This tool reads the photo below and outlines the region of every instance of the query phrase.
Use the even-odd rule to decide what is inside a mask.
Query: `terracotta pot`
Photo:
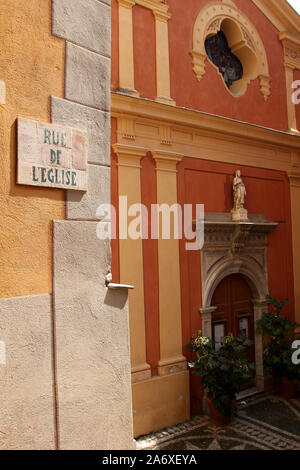
[[[225,416],[223,415],[213,406],[212,401],[209,397],[208,399],[208,403],[210,411],[210,416],[213,421],[222,426],[224,426],[229,425],[232,419],[231,416]],[[236,400],[233,400],[232,403],[232,407],[234,407],[236,402]]]
[[[290,379],[283,378],[279,384],[279,393],[281,397],[288,399],[295,398],[297,394],[297,384],[289,380]]]

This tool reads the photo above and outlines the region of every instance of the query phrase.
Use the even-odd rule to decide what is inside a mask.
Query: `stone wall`
[[[87,130],[88,136],[88,191],[63,191],[55,189],[33,188],[39,198],[36,212],[31,198],[16,198],[21,217],[4,213],[14,221],[14,228],[22,220],[21,238],[31,222],[33,235],[41,225],[39,219],[44,217],[44,200],[66,196],[65,220],[60,220],[64,215],[64,210],[55,212],[41,232],[48,242],[48,250],[52,257],[45,257],[38,240],[30,243],[23,237],[22,251],[12,243],[11,250],[17,262],[27,260],[23,270],[19,272],[23,290],[17,292],[18,297],[0,299],[0,394],[2,401],[0,412],[0,449],[133,449],[128,307],[126,289],[111,290],[106,287],[105,277],[110,269],[110,241],[99,240],[96,235],[97,224],[101,223],[95,214],[99,205],[110,201],[110,0],[53,0],[48,9],[42,10],[47,19],[41,25],[37,35],[46,48],[46,29],[49,36],[49,20],[52,16],[52,40],[65,50],[65,71],[52,61],[44,62],[39,49],[34,57],[40,72],[55,69],[60,81],[64,78],[64,97],[57,91],[57,96],[50,96],[59,89],[50,87],[47,80],[42,81],[42,90],[51,106],[51,123]],[[14,109],[14,120],[17,116],[48,122],[47,106],[43,117],[31,110],[35,91],[33,84],[29,89],[8,88],[8,105],[14,92],[29,95],[27,113]],[[35,287],[43,269],[49,269],[49,293],[32,296],[31,283]],[[26,291],[26,268],[34,259],[35,265],[34,274]],[[18,282],[9,281],[4,264],[2,275],[6,283],[14,289],[18,288]],[[12,196],[19,196],[29,188],[23,185],[13,189]],[[26,2],[19,10],[20,18],[27,18],[29,8]],[[12,144],[9,156],[13,161],[11,176],[14,181],[15,152]],[[6,21],[13,15],[13,0],[8,0],[11,8],[6,11]],[[38,293],[45,292],[45,281],[36,288]],[[8,121],[3,119],[3,129],[11,132]],[[9,251],[4,246],[6,258],[13,264]],[[14,132],[9,140],[14,143]],[[18,65],[18,75],[23,73]],[[8,174],[8,163],[4,169]],[[34,245],[34,255],[30,251]]]
[[[54,223],[54,294],[56,350],[56,373],[59,431],[58,441],[60,449],[131,449],[133,444],[128,317],[127,291],[109,291],[105,286],[105,276],[110,268],[110,245],[96,237],[97,216],[96,211],[99,204],[110,202],[110,1],[88,0],[53,0],[53,34],[66,40],[66,68],[65,99],[52,97],[51,104],[52,122],[87,129],[89,137],[88,180],[88,191],[84,194],[68,191],[66,213],[68,221]]]

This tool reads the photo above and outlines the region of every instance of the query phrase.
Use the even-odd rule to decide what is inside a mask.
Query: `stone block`
[[[87,50],[83,48],[67,42],[66,47],[66,70],[65,93],[66,99],[85,105],[105,111],[110,110],[110,59],[93,52]]]
[[[61,449],[99,449],[107,450],[120,449],[124,450],[132,449],[133,443],[131,389],[127,292],[123,290],[111,291],[105,285],[105,275],[109,268],[109,241],[99,241],[96,236],[96,222],[60,221],[54,223],[54,283],[56,322],[57,372],[59,403],[60,441]]]
[[[93,165],[88,165],[88,189],[85,194],[73,191],[67,191],[67,219],[90,219],[94,220],[98,218],[96,215],[97,210],[100,204],[110,204],[110,167],[106,167]]]
[[[91,163],[110,165],[110,120],[109,113],[98,110],[70,102],[66,100],[55,97],[51,97],[51,114],[52,122],[55,123],[67,125],[79,128],[83,128],[87,130],[88,134],[89,149],[88,162]]]
[[[106,5],[98,0],[53,0],[53,16],[52,31],[55,35],[72,42],[78,45],[108,57],[110,56],[110,8]]]
[[[0,343],[5,345],[5,363],[0,365],[0,395],[2,399],[2,405],[0,409],[0,449],[39,450],[55,449],[54,410],[53,381],[51,294],[10,298],[0,300]]]

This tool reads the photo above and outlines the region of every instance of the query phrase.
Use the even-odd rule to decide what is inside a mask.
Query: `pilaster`
[[[158,246],[159,270],[159,300],[160,322],[160,358],[158,370],[160,375],[164,375],[180,371],[186,369],[186,360],[182,353],[181,301],[180,284],[179,247],[178,239],[174,239],[174,224],[171,223],[170,232],[171,234],[170,239],[162,239],[161,234],[159,235]],[[157,180],[157,204],[167,204],[170,208],[173,204],[177,204],[177,171],[176,167],[177,163],[181,161],[182,156],[171,152],[161,151],[153,151],[152,154],[156,162]]]
[[[134,83],[134,66],[133,43],[133,30],[132,9],[136,2],[135,0],[119,0],[119,88],[125,92],[135,96],[139,96],[139,93],[135,90]]]
[[[135,382],[146,379],[151,377],[151,371],[150,366],[146,361],[146,333],[145,320],[144,297],[143,264],[143,254],[142,239],[134,240],[130,239],[127,234],[119,234],[120,278],[120,282],[133,285],[134,289],[129,294],[130,330],[131,338],[131,351],[132,381]],[[141,165],[140,161],[147,153],[146,149],[128,145],[116,144],[112,147],[118,158],[119,197],[127,196],[127,209],[133,204],[141,204]],[[128,216],[122,212],[122,208],[119,206],[119,220],[123,217],[127,218]]]
[[[170,75],[169,52],[168,20],[170,19],[170,15],[166,10],[158,9],[154,9],[153,12],[155,17],[156,39],[156,68],[157,90],[157,96],[156,101],[162,102],[162,103],[175,105],[175,101],[171,99],[170,84]]]
[[[292,132],[298,133],[295,106],[292,99],[292,95],[294,91],[292,84],[294,80],[294,69],[300,69],[300,35],[287,32],[279,32],[279,38],[282,42],[284,50],[284,62],[286,78],[287,100],[288,124],[289,131]]]

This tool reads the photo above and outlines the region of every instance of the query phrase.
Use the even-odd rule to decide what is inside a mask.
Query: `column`
[[[298,167],[298,170],[293,172],[289,173],[290,184],[291,204],[292,233],[293,243],[293,254],[294,276],[294,284],[295,306],[295,321],[300,323],[300,242],[299,244],[300,236],[300,218],[299,214],[300,200],[300,167]],[[298,157],[299,161],[300,163],[300,157]]]
[[[212,315],[217,309],[217,307],[205,307],[207,308],[203,308],[199,309],[202,319],[202,335],[208,338],[212,339]]]
[[[161,376],[187,369],[186,368],[186,360],[182,353],[181,300],[180,279],[179,241],[172,236],[174,223],[171,223],[171,235],[170,239],[163,239],[159,236],[158,245],[159,279],[159,303],[160,325],[160,360],[158,364],[158,372]],[[176,167],[177,163],[181,161],[182,156],[170,152],[158,151],[151,152],[156,162],[157,180],[157,205],[166,204],[170,206],[177,203],[177,172]]]
[[[168,22],[170,15],[166,12],[154,10],[156,34],[156,67],[157,89],[157,96],[156,100],[163,103],[175,105],[175,103],[172,99],[170,93],[170,75],[169,52]]]
[[[254,306],[254,318],[255,340],[255,355],[256,377],[256,385],[257,387],[267,391],[272,389],[272,379],[268,377],[265,377],[264,371],[263,360],[263,340],[262,335],[256,332],[256,325],[257,321],[262,319],[263,313],[268,311],[268,305],[265,299],[253,299],[252,302]]]
[[[294,80],[294,70],[300,68],[300,35],[296,33],[291,33],[287,31],[280,31],[279,34],[279,38],[282,43],[284,51],[284,62],[286,77],[287,101],[288,123],[288,128],[290,132],[298,133],[295,109],[295,105],[292,100],[292,95],[295,90],[293,89],[292,84]]]
[[[143,254],[142,239],[134,240],[127,238],[119,240],[120,274],[120,282],[133,285],[134,289],[129,292],[129,306],[131,347],[132,382],[142,381],[152,376],[150,366],[146,361],[146,339],[144,297],[143,266]],[[147,149],[119,144],[115,144],[113,148],[118,158],[118,171],[119,197],[123,196],[127,196],[127,210],[132,204],[141,203],[141,168],[140,159],[146,155]],[[121,209],[119,206],[119,219],[121,215]]]
[[[292,86],[294,79],[294,67],[287,65],[285,67],[286,78],[287,98],[288,125],[288,127],[289,131],[294,132],[298,132],[297,129],[297,124],[295,106],[292,100],[292,94],[295,90],[292,87]]]
[[[132,9],[135,4],[135,0],[119,0],[119,88],[132,95],[139,96],[139,93],[135,90],[134,83],[134,66],[133,43],[133,32]]]

